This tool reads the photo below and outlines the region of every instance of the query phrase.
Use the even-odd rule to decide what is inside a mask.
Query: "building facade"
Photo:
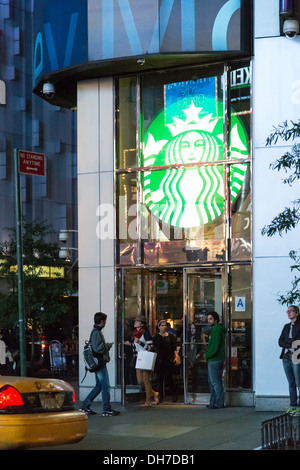
[[[285,309],[276,300],[279,291],[288,291],[291,280],[289,250],[296,246],[299,232],[295,230],[284,237],[265,238],[261,234],[262,227],[294,198],[294,189],[282,185],[280,175],[269,170],[269,164],[284,151],[283,147],[266,148],[265,142],[273,127],[287,119],[296,120],[299,113],[298,64],[294,59],[300,46],[298,36],[289,41],[282,33],[281,1],[273,0],[256,1],[220,0],[208,3],[200,0],[156,0],[107,1],[89,0],[85,2],[39,2],[40,13],[35,22],[34,69],[34,92],[50,103],[77,110],[78,184],[79,311],[80,346],[89,337],[94,313],[100,310],[107,313],[106,339],[115,342],[109,370],[113,399],[125,403],[139,392],[125,341],[130,334],[134,318],[140,313],[145,314],[152,334],[159,319],[164,318],[176,332],[182,363],[175,373],[183,403],[206,404],[208,399],[207,369],[203,356],[210,332],[207,322],[207,313],[217,311],[228,331],[224,375],[227,404],[279,410],[287,405],[288,389],[279,358],[278,337],[286,320]],[[199,359],[194,367],[190,367],[191,338],[190,329],[192,322],[197,326]],[[95,383],[91,374],[80,389],[82,399]],[[55,86],[55,93],[51,98],[42,92],[46,82]],[[59,34],[59,17],[64,19],[65,28]],[[84,364],[80,362],[80,376],[84,375]]]
[[[46,154],[46,176],[33,177],[21,174],[22,212],[28,223],[34,220],[47,220],[57,232],[54,236],[57,242],[59,230],[77,228],[77,161],[76,116],[71,110],[58,106],[53,106],[40,99],[32,92],[34,85],[34,18],[37,12],[33,1],[16,1],[4,0],[0,6],[0,41],[1,53],[0,76],[0,114],[1,118],[0,131],[0,198],[1,216],[0,241],[6,240],[7,232],[2,228],[15,226],[14,173],[14,164],[13,160],[14,148]]]

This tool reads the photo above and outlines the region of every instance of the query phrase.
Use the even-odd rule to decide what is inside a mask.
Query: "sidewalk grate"
[[[300,414],[295,415],[291,413],[286,413],[262,422],[261,430],[262,438],[262,450],[295,450],[300,449]]]

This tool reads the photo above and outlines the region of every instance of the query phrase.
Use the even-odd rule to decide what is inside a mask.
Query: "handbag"
[[[138,351],[136,363],[135,369],[139,369],[152,371],[154,370],[157,354],[158,353],[148,351],[146,350],[140,350],[142,351]]]

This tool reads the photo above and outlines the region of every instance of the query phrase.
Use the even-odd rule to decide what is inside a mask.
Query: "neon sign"
[[[202,106],[197,106],[197,97],[173,102],[155,118],[147,130],[144,141],[143,166],[171,166],[173,167],[145,171],[143,177],[143,202],[156,217],[166,223],[176,227],[185,228],[198,227],[213,222],[224,213],[224,168],[222,164],[196,166],[192,164],[216,162],[224,159],[223,152],[224,141],[223,132],[223,114],[222,103],[215,99],[206,97]],[[231,158],[239,159],[239,163],[231,165],[230,179],[231,201],[233,202],[239,195],[246,175],[247,165],[240,160],[248,157],[247,135],[241,120],[236,116],[232,115],[231,124]]]

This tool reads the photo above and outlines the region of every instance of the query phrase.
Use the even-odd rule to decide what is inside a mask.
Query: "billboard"
[[[249,51],[252,23],[251,18],[252,2],[248,0],[178,0],[104,0],[89,0],[88,5],[93,7],[88,9],[89,23],[89,52],[91,60],[99,60],[142,55],[180,53],[211,53],[223,51]]]
[[[94,61],[118,61],[134,57],[159,55],[163,56],[174,55],[230,53],[252,54],[252,0],[168,0],[71,0],[41,0],[35,3],[34,22],[35,37],[34,54],[33,88],[46,76],[62,70],[72,69],[72,73],[78,69],[89,66],[92,70]],[[126,71],[131,71],[128,62]]]

